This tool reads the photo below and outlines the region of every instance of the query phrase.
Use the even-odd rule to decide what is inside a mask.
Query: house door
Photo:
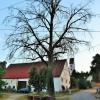
[[[17,91],[18,90],[22,88],[25,88],[26,86],[26,81],[18,81]]]

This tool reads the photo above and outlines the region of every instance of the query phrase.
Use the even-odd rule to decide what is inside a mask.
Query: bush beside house
[[[38,69],[34,67],[30,70],[29,75],[29,84],[33,86],[34,87],[34,91],[39,93],[40,92],[44,90],[42,89],[46,89],[47,83],[46,85],[47,81],[47,70],[48,69],[44,68],[37,70]]]

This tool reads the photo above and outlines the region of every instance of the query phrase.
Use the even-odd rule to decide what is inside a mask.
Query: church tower
[[[70,58],[69,61],[69,66],[71,74],[72,74],[73,70],[75,70],[75,65],[74,58]]]

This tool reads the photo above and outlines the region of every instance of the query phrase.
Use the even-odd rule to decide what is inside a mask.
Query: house
[[[3,80],[7,82],[8,84],[3,88],[8,88],[8,87],[18,90],[18,89],[26,87],[28,85],[29,75],[29,71],[31,70],[32,66],[35,66],[36,68],[40,68],[44,66],[44,63],[42,62],[36,62],[32,63],[26,63],[10,64],[6,69],[6,71],[3,77]],[[52,72],[54,79],[53,77],[54,81],[54,85],[55,91],[62,91],[68,89],[70,86],[70,67],[69,69],[67,60],[63,59],[65,60],[58,60],[54,62],[54,67]]]

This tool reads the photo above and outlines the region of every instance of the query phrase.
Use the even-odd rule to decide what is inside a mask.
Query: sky
[[[80,49],[77,54],[74,55],[75,61],[75,67],[77,71],[82,72],[80,71],[85,71],[85,72],[90,70],[91,62],[93,60],[93,56],[95,56],[95,54],[99,53],[100,55],[100,0],[94,0],[89,6],[90,9],[94,15],[96,14],[97,16],[93,16],[93,17],[88,25],[87,25],[91,31],[91,35],[92,36],[88,37],[91,43],[91,44],[90,48],[86,47],[80,47]],[[3,23],[3,21],[5,18],[5,17],[9,15],[9,10],[10,12],[9,8],[12,6],[17,7],[21,7],[19,8],[25,7],[26,1],[24,0],[0,0],[0,61],[6,60],[5,59],[7,56],[7,48],[5,48],[5,41],[7,37],[7,36],[10,32],[11,31],[6,29],[9,29],[9,25],[8,27],[7,25]],[[64,6],[69,6],[70,4],[75,5],[80,4],[80,1],[82,5],[84,3],[88,1],[86,0],[61,0],[63,1],[62,4],[66,5]],[[8,64],[12,63],[14,62],[10,61],[7,60]],[[68,58],[66,57],[65,57],[66,59]]]

